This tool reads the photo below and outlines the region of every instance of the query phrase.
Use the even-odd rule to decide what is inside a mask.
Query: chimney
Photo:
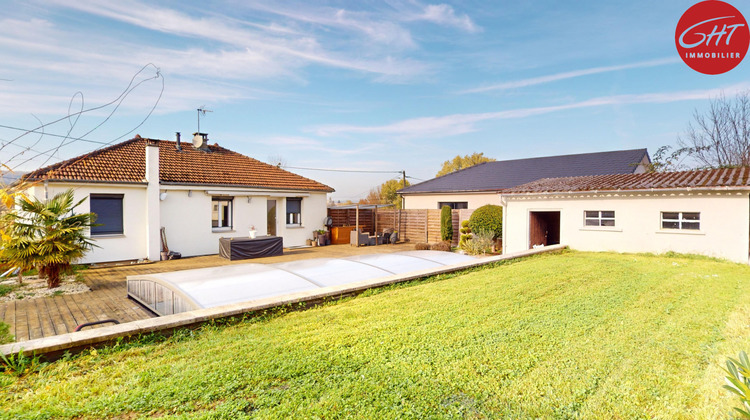
[[[205,151],[209,151],[208,142],[208,134],[204,133],[196,132],[193,138],[193,145],[196,149]]]
[[[176,149],[179,151],[181,151],[181,134],[180,132],[176,132]]]

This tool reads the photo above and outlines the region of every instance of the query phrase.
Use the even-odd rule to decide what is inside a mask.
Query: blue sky
[[[213,111],[201,119],[201,130],[209,133],[210,141],[264,161],[280,155],[288,166],[342,169],[406,171],[413,181],[434,177],[444,159],[479,151],[499,160],[539,156],[647,147],[652,154],[661,145],[674,144],[696,111],[706,110],[711,98],[750,89],[750,64],[747,59],[727,74],[712,76],[696,73],[681,62],[674,46],[675,25],[692,1],[645,2],[469,1],[442,2],[410,1],[307,1],[145,2],[129,0],[111,1],[4,1],[0,38],[0,126],[30,129],[63,118],[45,127],[46,136],[29,135],[13,141],[21,131],[0,127],[0,159],[10,167],[25,170],[69,158],[138,133],[144,137],[173,139],[176,130],[189,139],[197,127],[197,108],[203,106]],[[334,199],[356,199],[395,174],[355,174],[292,170],[335,187]],[[127,95],[117,109],[111,106],[84,114],[75,123],[65,115],[114,101],[133,79],[143,83]],[[37,154],[57,147],[68,133],[91,141],[68,141],[52,156]],[[734,0],[731,4],[750,17],[750,0]]]

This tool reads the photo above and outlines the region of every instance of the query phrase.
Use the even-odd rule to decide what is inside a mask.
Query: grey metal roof
[[[404,194],[497,191],[517,186],[544,178],[551,178],[634,173],[645,155],[650,162],[647,149],[638,149],[566,155],[488,162],[480,164],[410,186],[398,192]]]

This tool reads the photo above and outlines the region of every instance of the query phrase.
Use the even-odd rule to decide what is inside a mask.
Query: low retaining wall
[[[187,328],[194,327],[209,321],[225,318],[229,318],[290,304],[315,302],[355,295],[370,289],[435,275],[449,273],[496,262],[564,249],[566,245],[554,245],[541,248],[504,255],[481,258],[473,261],[370,280],[291,294],[218,307],[198,310],[172,315],[135,321],[126,323],[21,342],[7,344],[0,346],[0,352],[6,356],[22,352],[27,355],[45,355],[49,360],[58,357],[66,351],[74,352],[82,349],[109,344],[120,338],[155,332],[169,332],[179,328]]]

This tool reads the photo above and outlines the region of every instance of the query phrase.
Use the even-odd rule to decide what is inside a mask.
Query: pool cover
[[[267,264],[250,263],[172,272],[127,276],[128,295],[159,315],[165,315],[283,295],[325,287],[352,283],[449,265],[472,260],[470,256],[438,251],[406,251],[396,253],[363,255],[339,259],[327,258],[309,259],[283,263]]]

